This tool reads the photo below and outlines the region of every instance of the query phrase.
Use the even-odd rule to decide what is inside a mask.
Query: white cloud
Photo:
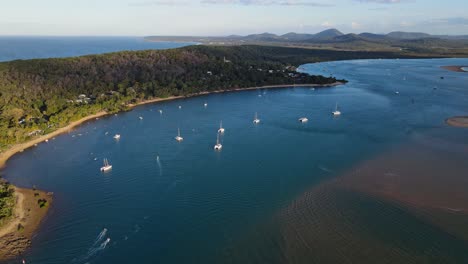
[[[270,5],[293,6],[315,6],[319,7],[334,6],[330,4],[321,3],[308,0],[201,0],[201,3],[206,4],[220,4],[243,5],[262,5],[266,6]]]
[[[400,22],[400,26],[403,27],[410,27],[414,25],[413,23],[405,21],[401,21],[403,22]]]
[[[353,21],[351,24],[351,28],[354,29],[360,29],[362,26],[360,23],[356,22]]]
[[[141,2],[129,3],[129,6],[139,7],[156,6],[167,6],[180,5],[184,5],[188,4],[187,2],[174,0],[157,0],[155,1],[149,1]]]
[[[368,3],[372,3],[385,4],[395,4],[397,3],[408,2],[404,0],[353,0],[356,1]]]
[[[182,0],[152,0],[154,1],[149,1],[129,3],[129,6],[143,7],[150,6],[163,6],[182,5],[195,4],[218,5],[236,5],[255,6],[253,5],[262,6],[306,6],[323,7],[327,7],[334,6],[333,4],[317,2],[309,0],[206,0],[190,1],[190,2]]]

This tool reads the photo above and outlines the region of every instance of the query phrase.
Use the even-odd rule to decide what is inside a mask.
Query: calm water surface
[[[332,88],[311,90],[307,88],[264,90],[219,94],[138,107],[131,111],[84,124],[75,130],[12,158],[2,172],[6,179],[21,187],[35,187],[54,192],[55,200],[50,212],[33,241],[33,246],[23,257],[32,263],[316,263],[468,263],[468,243],[459,236],[445,232],[401,206],[363,193],[331,188],[329,184],[356,165],[399,145],[416,143],[429,146],[443,141],[437,152],[447,159],[466,157],[468,147],[450,148],[444,146],[468,142],[467,130],[445,126],[444,119],[450,116],[467,114],[468,110],[468,74],[444,71],[438,66],[468,64],[467,59],[444,59],[440,60],[370,60],[303,65],[300,70],[317,74],[333,75],[350,80],[348,85]],[[223,149],[220,153],[213,150],[220,119],[227,132],[221,138]],[[99,171],[104,157],[114,165],[112,171],[104,174]],[[344,115],[334,118],[331,114],[337,104]],[[174,140],[178,127],[184,139],[180,144]],[[252,121],[255,111],[262,122],[255,126]],[[297,118],[309,117],[309,122],[301,125]],[[118,142],[111,137],[117,132],[123,136]],[[460,170],[467,168],[468,162],[459,162]]]
[[[86,55],[121,51],[126,50],[166,49],[180,47],[192,44],[190,43],[158,42],[148,42],[140,37],[24,37],[0,36],[0,61],[7,61],[19,59],[28,59],[66,57]]]

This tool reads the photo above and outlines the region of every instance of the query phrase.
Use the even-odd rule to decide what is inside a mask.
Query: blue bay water
[[[89,122],[72,131],[13,157],[2,172],[6,179],[21,187],[35,187],[54,192],[54,201],[48,216],[33,240],[33,246],[23,257],[30,263],[308,263],[313,260],[299,257],[285,261],[290,248],[281,246],[287,234],[278,234],[279,226],[301,220],[292,218],[276,224],[278,214],[295,204],[296,199],[309,190],[337,177],[359,163],[398,145],[413,142],[428,144],[435,138],[449,142],[468,142],[466,130],[448,127],[444,122],[446,117],[466,114],[468,110],[467,74],[444,71],[440,66],[468,64],[467,59],[441,59],[437,60],[367,60],[303,65],[300,70],[315,74],[333,75],[351,81],[344,86],[311,90],[303,87],[216,94],[137,107],[132,111]],[[341,201],[331,218],[346,223],[347,212],[359,212],[363,214],[376,208],[390,212],[388,217],[366,219],[376,226],[375,232],[386,244],[406,240],[402,230],[395,228],[385,237],[378,230],[387,228],[388,221],[414,227],[415,237],[426,256],[448,257],[455,262],[468,260],[465,243],[437,232],[404,213],[375,200],[335,192],[338,200],[319,200],[323,203]],[[226,132],[221,138],[224,150],[215,153],[216,132],[222,119]],[[328,254],[310,249],[320,263],[340,250],[331,246]],[[399,255],[407,263],[420,263],[409,249]],[[104,157],[114,165],[112,171],[104,174],[99,171]],[[467,150],[441,150],[446,157],[465,155]],[[331,116],[337,102],[343,114],[340,118]],[[180,144],[174,140],[178,127],[184,139]],[[427,244],[427,236],[432,241],[444,241],[444,246]],[[255,111],[262,121],[257,126],[252,123]],[[361,230],[365,224],[354,222],[352,230]],[[354,244],[356,252],[372,245]],[[309,117],[309,122],[301,125],[297,118]],[[123,136],[118,142],[111,137],[117,132]],[[313,223],[305,224],[309,228],[321,228]],[[257,249],[250,252],[241,249]],[[348,261],[357,261],[350,256]]]

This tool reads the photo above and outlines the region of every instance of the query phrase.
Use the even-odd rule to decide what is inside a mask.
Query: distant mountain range
[[[282,35],[278,35],[270,33],[254,34],[243,36],[233,35],[223,38],[230,39],[237,39],[261,41],[281,41],[298,42],[329,41],[337,40],[338,41],[350,40],[359,38],[373,40],[381,40],[385,39],[390,40],[405,40],[428,39],[464,40],[468,40],[468,35],[451,36],[449,35],[431,35],[426,33],[416,32],[407,32],[397,31],[386,34],[360,33],[362,34],[345,34],[336,29],[327,29],[327,30],[314,34],[296,33],[292,32]]]
[[[210,39],[211,40],[235,40],[271,42],[299,42],[330,41],[337,41],[342,42],[348,40],[364,39],[365,40],[406,40],[429,39],[461,40],[468,40],[468,35],[431,35],[426,33],[416,32],[407,32],[397,31],[386,34],[363,33],[359,34],[345,34],[336,29],[332,28],[333,29],[328,29],[315,34],[297,33],[292,32],[282,35],[278,35],[270,33],[253,34],[245,36],[236,35],[232,35],[224,37],[172,37],[175,38]],[[171,38],[167,36],[151,36],[146,39],[165,38]]]
[[[364,33],[356,34],[353,33],[345,34],[336,29],[329,29],[315,34],[297,33],[292,32],[282,35],[278,35],[270,33],[253,34],[245,36],[233,35],[222,37],[168,36],[155,36],[145,37],[150,41],[174,41],[195,42],[207,45],[243,45],[247,44],[262,45],[286,46],[307,47],[325,49],[377,51],[403,51],[415,54],[435,54],[453,56],[466,56],[468,53],[468,35],[451,36],[447,35],[431,35],[426,33],[414,32],[402,32],[398,31],[385,34]]]

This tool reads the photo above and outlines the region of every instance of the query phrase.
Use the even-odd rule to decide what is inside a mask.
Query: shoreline
[[[52,199],[51,194],[39,190],[20,188],[13,186],[16,198],[16,202],[12,219],[2,227],[0,227],[0,261],[13,258],[21,254],[31,246],[31,239],[33,235],[37,230],[41,222],[45,218]],[[13,146],[0,154],[0,169],[4,168],[8,160],[15,155],[46,140],[53,138],[69,131],[88,121],[109,115],[105,110],[98,113],[84,117],[50,133]],[[346,84],[342,82],[336,82],[334,83],[322,85],[318,84],[304,84],[276,85],[218,90],[202,92],[185,96],[172,96],[165,98],[155,98],[142,101],[135,104],[128,104],[129,111],[138,106],[173,100],[184,99],[212,94],[246,91],[262,89],[275,89],[301,87],[305,88],[308,87],[333,87]],[[48,203],[47,208],[39,208],[36,200],[41,198],[47,198]],[[18,223],[25,227],[23,230],[18,231]]]
[[[441,68],[454,72],[460,72],[467,73],[468,71],[464,70],[464,68],[468,68],[468,66],[441,66]]]
[[[13,146],[3,152],[0,153],[0,170],[4,167],[9,159],[15,155],[25,150],[45,141],[62,134],[68,132],[74,128],[90,120],[109,115],[110,113],[103,111],[98,112],[98,113],[84,117],[52,132],[30,140],[26,142],[13,145]],[[129,104],[128,106],[130,111],[137,106],[161,102],[195,97],[213,94],[233,92],[246,91],[261,89],[275,89],[301,87],[333,87],[346,84],[342,82],[337,82],[329,84],[300,84],[278,85],[270,85],[254,87],[228,89],[224,90],[218,90],[202,92],[183,96],[172,96],[165,98],[155,98],[142,101],[135,104]]]
[[[44,191],[14,187],[15,198],[16,202],[13,214],[11,218],[5,225],[0,228],[0,261],[11,259],[25,252],[31,245],[31,239],[33,235],[37,230],[46,215],[52,201],[52,194],[44,192]],[[47,206],[40,208],[37,199],[47,199]]]

